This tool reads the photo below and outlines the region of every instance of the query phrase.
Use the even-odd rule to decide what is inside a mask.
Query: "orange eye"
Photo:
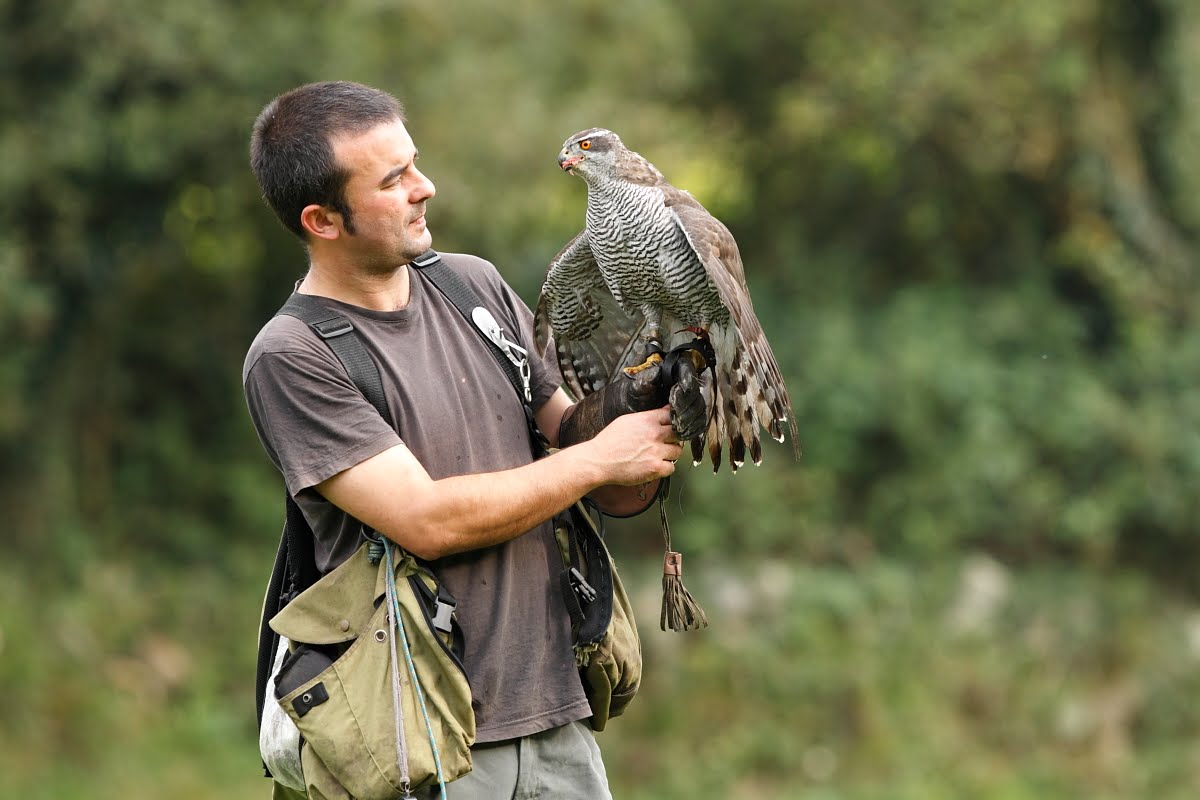
[[[591,145],[590,140],[584,140],[579,143],[580,149],[585,150],[590,149]]]

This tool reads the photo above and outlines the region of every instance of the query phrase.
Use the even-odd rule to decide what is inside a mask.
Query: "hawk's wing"
[[[736,241],[725,225],[713,216],[691,195],[667,184],[661,186],[665,205],[673,214],[677,223],[717,289],[724,305],[729,309],[738,328],[747,333],[746,325],[761,329],[753,312],[744,274],[744,269]]]
[[[756,368],[763,370],[765,383],[778,387],[780,393],[779,404],[771,409],[774,420],[787,419],[795,446],[796,436],[795,423],[780,371],[760,323],[754,313],[737,244],[729,230],[688,193],[665,183],[662,187],[665,205],[673,213],[678,224],[717,289],[723,303],[729,310],[740,338]],[[776,424],[769,429],[778,438],[782,435]]]
[[[630,315],[617,302],[604,282],[589,245],[585,229],[570,241],[551,262],[540,294],[535,313],[535,346],[541,354],[553,336],[561,373],[570,391],[578,400],[609,383],[620,368],[642,360],[633,351],[646,322],[641,314]]]

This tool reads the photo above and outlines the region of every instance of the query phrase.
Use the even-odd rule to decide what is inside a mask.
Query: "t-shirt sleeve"
[[[251,417],[261,440],[270,457],[282,474],[292,496],[402,442],[397,433],[359,391],[332,353],[295,348],[260,352],[244,372],[244,389]]]

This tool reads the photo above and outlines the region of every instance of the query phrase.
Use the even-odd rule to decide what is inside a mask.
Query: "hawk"
[[[781,443],[787,427],[797,456],[796,428],[789,398],[780,370],[751,303],[738,246],[728,229],[687,192],[672,186],[647,159],[625,147],[617,133],[594,127],[567,138],[557,160],[563,170],[582,178],[589,188],[585,227],[551,261],[535,311],[536,346],[542,353],[553,335],[563,379],[578,399],[613,380],[620,368],[632,373],[649,351],[651,363],[682,336],[699,338],[714,361],[705,377],[705,393],[711,410],[706,431],[690,441],[694,465],[701,463],[705,442],[715,472],[721,466],[723,445],[727,443],[731,470],[736,471],[749,455],[754,464],[761,463],[760,427]]]

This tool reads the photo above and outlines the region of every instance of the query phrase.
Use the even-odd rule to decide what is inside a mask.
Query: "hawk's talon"
[[[644,370],[662,363],[663,359],[662,354],[655,352],[649,355],[643,363],[635,366],[623,368],[623,372],[629,377],[633,377]]]

